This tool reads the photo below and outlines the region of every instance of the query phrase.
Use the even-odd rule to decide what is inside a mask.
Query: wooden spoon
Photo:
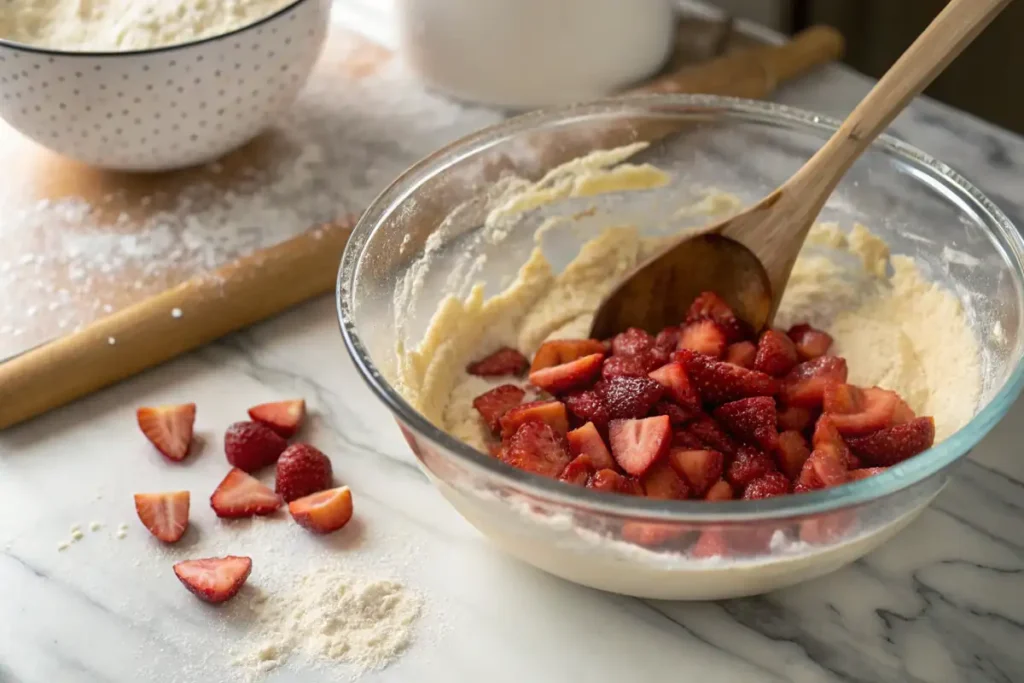
[[[691,301],[702,291],[714,290],[757,332],[771,324],[797,255],[818,213],[846,171],[893,119],[974,39],[1011,0],[952,0],[859,104],[826,144],[789,180],[752,207],[724,221],[686,234],[629,273],[598,307],[591,328],[591,338],[605,339],[632,326],[654,333],[681,322]]]

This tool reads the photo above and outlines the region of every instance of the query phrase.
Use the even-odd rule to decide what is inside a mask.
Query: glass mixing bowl
[[[981,396],[971,422],[935,447],[874,477],[819,492],[754,501],[662,501],[593,491],[522,472],[449,436],[415,411],[391,383],[399,334],[407,348],[416,346],[440,301],[448,294],[466,295],[465,285],[450,285],[460,263],[485,264],[476,271],[489,296],[502,290],[534,247],[534,231],[545,217],[593,210],[589,220],[594,229],[627,221],[651,236],[679,230],[672,212],[696,201],[712,186],[752,203],[786,180],[836,129],[838,121],[769,103],[708,96],[655,96],[614,100],[524,115],[466,137],[416,164],[384,191],[362,217],[350,238],[340,269],[337,296],[342,333],[352,359],[376,396],[389,408],[429,477],[462,515],[507,552],[550,573],[587,586],[642,597],[665,599],[717,599],[760,593],[822,575],[860,557],[897,533],[941,490],[955,464],[998,422],[1021,391],[1024,297],[1023,240],[1005,215],[976,189],[942,163],[893,138],[883,136],[854,164],[824,209],[819,220],[864,224],[888,242],[893,253],[915,256],[925,273],[960,298],[979,343],[983,376]],[[482,221],[494,202],[493,186],[508,173],[535,180],[558,164],[596,149],[612,148],[638,139],[652,142],[637,158],[671,173],[672,183],[659,189],[566,200],[523,215],[521,224],[499,243],[481,237]],[[555,268],[562,267],[594,232],[569,231],[544,247]],[[428,243],[433,275],[401,300],[407,302],[396,311],[396,293],[411,268],[423,259]],[[697,540],[715,538],[725,554],[704,558]]]

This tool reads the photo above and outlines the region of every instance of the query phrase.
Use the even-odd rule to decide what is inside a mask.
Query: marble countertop
[[[665,603],[604,594],[555,579],[501,554],[453,511],[421,473],[385,409],[373,400],[346,355],[337,328],[332,300],[325,298],[0,435],[0,683],[192,681],[230,681],[240,676],[229,654],[246,634],[234,611],[206,608],[181,589],[170,570],[171,562],[204,551],[254,555],[254,586],[300,574],[330,555],[365,577],[397,576],[426,601],[411,649],[394,664],[362,681],[662,681],[933,683],[1024,681],[1024,460],[1019,455],[1023,402],[975,449],[934,504],[901,535],[866,558],[827,577],[765,596],[714,603]],[[286,521],[271,526],[219,525],[204,500],[225,469],[220,453],[221,430],[254,403],[297,395],[306,397],[313,413],[305,437],[332,455],[337,476],[354,489],[359,522],[327,541],[297,533]],[[935,102],[919,100],[896,122],[895,133],[962,171],[1016,219],[1024,219],[1024,140]],[[200,452],[179,466],[163,462],[137,432],[133,411],[138,405],[196,401]],[[173,487],[192,489],[194,527],[182,548],[161,550],[136,520],[130,493]],[[835,65],[781,89],[775,100],[839,116],[847,112],[871,85],[867,79]],[[288,664],[265,681],[328,681],[344,679],[350,670],[310,670]],[[72,524],[83,527],[85,538],[58,552]],[[122,522],[129,526],[123,540],[114,532]]]

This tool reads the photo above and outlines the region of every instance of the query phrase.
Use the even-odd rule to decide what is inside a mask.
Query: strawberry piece
[[[847,377],[847,365],[844,359],[831,356],[824,356],[798,364],[782,381],[781,396],[784,404],[803,408],[820,409],[822,405],[825,386],[830,381],[845,382]]]
[[[694,450],[676,447],[671,447],[668,456],[668,462],[683,479],[688,483],[694,494],[699,497],[703,497],[715,483],[721,479],[723,473],[724,459],[721,453],[711,450]]]
[[[737,452],[739,445],[713,420],[706,415],[692,422],[687,427],[688,432],[699,440],[703,448],[709,448],[731,456]]]
[[[670,353],[676,349],[681,331],[679,327],[671,326],[664,329],[655,336],[654,343],[654,348],[658,349],[666,353]]]
[[[498,456],[503,462],[519,469],[543,476],[557,478],[571,461],[568,444],[563,432],[558,431],[548,423],[533,420],[522,423],[511,437]]]
[[[774,464],[768,455],[755,449],[743,446],[737,453],[734,460],[730,463],[726,471],[725,478],[735,491],[743,491],[750,482],[763,476],[770,472],[775,470]]]
[[[880,474],[888,469],[887,467],[869,467],[865,468],[852,469],[848,473],[848,481],[857,481],[871,477]]]
[[[210,504],[219,518],[238,518],[272,514],[282,505],[282,499],[268,487],[255,478],[238,468],[233,468],[220,483],[210,498]]]
[[[672,448],[680,448],[688,450],[701,450],[706,449],[705,443],[696,436],[685,431],[676,431],[673,435]]]
[[[808,360],[823,356],[827,353],[833,342],[833,338],[825,332],[816,329],[807,324],[800,324],[792,326],[787,334],[794,343],[798,354],[803,360]]]
[[[500,420],[502,439],[510,438],[524,423],[535,421],[546,423],[562,436],[568,432],[568,420],[565,405],[557,401],[535,401],[523,404],[509,410]]]
[[[632,327],[617,335],[612,339],[611,346],[612,354],[616,356],[639,356],[645,354],[655,346],[655,339],[643,329]]]
[[[609,425],[609,440],[613,457],[620,467],[629,474],[636,476],[643,475],[668,449],[672,439],[671,424],[667,416],[657,416],[641,419],[613,420]]]
[[[603,354],[592,354],[570,362],[537,370],[530,373],[529,380],[535,386],[552,394],[558,394],[588,386],[595,381],[602,368]]]
[[[636,480],[630,477],[626,477],[611,469],[601,469],[595,472],[586,486],[591,489],[615,493],[620,493],[628,495],[643,495],[643,489]]]
[[[811,426],[814,422],[816,418],[814,413],[809,409],[796,406],[780,406],[777,415],[777,424],[779,429],[785,431],[795,431],[802,432]]]
[[[332,484],[332,467],[330,459],[322,452],[309,444],[297,443],[288,447],[276,462],[276,491],[287,503],[329,488]]]
[[[857,436],[867,434],[892,425],[899,414],[899,419],[904,420],[907,414],[914,414],[896,393],[876,387],[861,389],[853,385],[835,382],[829,382],[825,387],[823,395],[823,407],[840,433],[845,436]]]
[[[227,556],[222,558],[211,558],[183,561],[173,565],[174,573],[186,588],[203,601],[214,604],[223,603],[238,593],[251,572],[252,562],[249,557]]]
[[[642,357],[617,356],[613,356],[608,358],[604,361],[601,374],[603,379],[609,379],[615,377],[644,377],[648,374],[647,364]]]
[[[188,525],[189,516],[190,496],[189,491],[176,491],[174,492],[134,494],[134,501],[137,514],[140,520],[153,536],[166,543],[174,543],[182,537]]]
[[[595,390],[600,395],[608,409],[608,414],[612,420],[644,417],[664,394],[665,390],[661,384],[647,377],[614,377],[595,384]]]
[[[778,446],[778,433],[776,427],[776,413],[775,400],[767,395],[742,399],[724,404],[713,411],[714,416],[727,430],[740,439],[765,451],[774,451]]]
[[[734,494],[732,487],[727,481],[719,480],[710,487],[705,495],[705,500],[711,502],[733,500]]]
[[[473,405],[489,428],[495,434],[499,431],[501,418],[511,410],[520,404],[525,396],[525,390],[510,384],[504,384],[484,393],[474,399]]]
[[[844,465],[845,469],[850,469],[851,452],[835,425],[831,416],[824,415],[818,419],[812,439],[812,444],[815,451],[827,451],[834,460]]]
[[[732,344],[726,348],[723,361],[749,369],[753,369],[757,353],[757,346],[753,343],[749,341],[743,341]]]
[[[742,497],[745,500],[757,500],[789,494],[790,486],[789,480],[782,473],[776,472],[768,472],[768,473],[750,482],[744,490]]]
[[[529,365],[528,359],[518,350],[508,347],[503,347],[486,357],[469,364],[466,368],[467,374],[484,377],[494,377],[511,375],[518,376],[522,375]]]
[[[287,439],[293,436],[299,429],[304,419],[306,412],[305,400],[301,399],[290,400],[260,404],[248,409],[248,414],[252,420],[264,424],[280,436]]]
[[[301,526],[315,533],[322,534],[330,533],[344,527],[350,520],[353,514],[353,501],[350,489],[346,486],[316,492],[289,502],[288,509],[293,519]]]
[[[646,496],[650,498],[669,500],[682,500],[687,498],[690,492],[687,484],[676,472],[674,468],[666,461],[659,461],[649,468],[640,479]]]
[[[843,510],[817,517],[806,519],[800,523],[799,537],[803,542],[811,544],[832,544],[842,541],[844,537],[855,524],[856,518],[853,512],[848,510]]]
[[[688,350],[683,350],[673,353],[673,359],[682,362],[691,380],[704,401],[714,404],[719,404],[752,396],[768,396],[776,394],[779,389],[778,380],[758,371],[746,369],[733,364],[714,360],[704,355]]]
[[[702,558],[723,557],[728,555],[728,548],[724,537],[720,531],[714,530],[707,530],[702,532],[698,539],[692,548],[692,555],[697,558]]]
[[[593,469],[615,468],[615,464],[610,452],[604,442],[594,423],[588,422],[581,427],[567,433],[567,438],[571,454],[577,456],[586,455]]]
[[[623,540],[646,547],[655,547],[663,545],[682,536],[687,533],[687,529],[677,524],[667,523],[627,521],[622,526],[621,535]]]
[[[934,441],[935,434],[934,419],[930,417],[914,418],[909,422],[888,427],[866,436],[849,439],[849,447],[865,462],[874,467],[885,467],[899,463],[930,448]]]
[[[723,353],[727,345],[727,335],[721,326],[709,319],[703,319],[689,323],[683,327],[677,345],[677,350],[687,349],[718,359]]]
[[[652,415],[666,415],[669,417],[673,427],[680,427],[697,418],[700,414],[698,411],[683,407],[666,399],[662,399],[655,404],[650,411]]]
[[[570,362],[587,355],[598,353],[603,354],[607,351],[603,342],[591,339],[564,339],[545,342],[538,348],[530,368],[530,373],[541,369]]]
[[[828,415],[823,415],[817,422],[812,441],[814,450],[804,464],[797,482],[811,489],[818,489],[840,485],[847,481],[847,471],[849,467],[849,450]]]
[[[601,432],[605,431],[610,418],[609,412],[603,398],[596,392],[592,390],[588,390],[569,395],[564,398],[566,408],[577,418],[583,422],[592,422],[597,429]]]
[[[175,405],[166,405],[154,407],[142,407],[137,410],[137,420],[140,430],[159,452],[172,461],[180,461],[187,456],[192,440],[196,408],[194,403]]]
[[[670,362],[649,373],[649,377],[665,387],[667,397],[681,406],[693,409],[699,409],[701,404],[699,395],[689,378],[683,365],[677,362]]]
[[[749,326],[738,319],[732,309],[716,293],[708,291],[698,295],[689,308],[685,319],[687,323],[702,319],[710,319],[719,325],[725,331],[728,343],[741,341],[749,336]]]
[[[791,480],[796,480],[810,454],[806,440],[800,432],[790,430],[779,433],[778,442],[778,449],[776,453],[776,460],[780,470]]]
[[[274,463],[287,446],[287,442],[270,428],[258,422],[234,422],[225,432],[224,445],[227,461],[232,465],[247,472],[252,472]]]
[[[781,332],[769,328],[763,333],[758,344],[754,365],[754,369],[775,377],[780,377],[788,373],[797,365],[799,358],[794,344],[788,336]]]
[[[590,458],[585,454],[581,454],[569,462],[558,477],[560,481],[581,486],[586,486],[591,477],[595,472],[595,468]]]

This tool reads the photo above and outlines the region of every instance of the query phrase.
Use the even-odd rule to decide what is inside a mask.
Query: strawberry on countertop
[[[214,604],[223,603],[238,593],[252,571],[252,562],[249,557],[227,556],[220,558],[211,558],[182,561],[173,566],[174,573],[186,588],[203,601]]]
[[[188,453],[192,441],[196,407],[194,403],[176,405],[165,405],[154,407],[142,407],[136,410],[137,421],[140,429],[149,441],[168,459],[174,461],[183,460]]]

